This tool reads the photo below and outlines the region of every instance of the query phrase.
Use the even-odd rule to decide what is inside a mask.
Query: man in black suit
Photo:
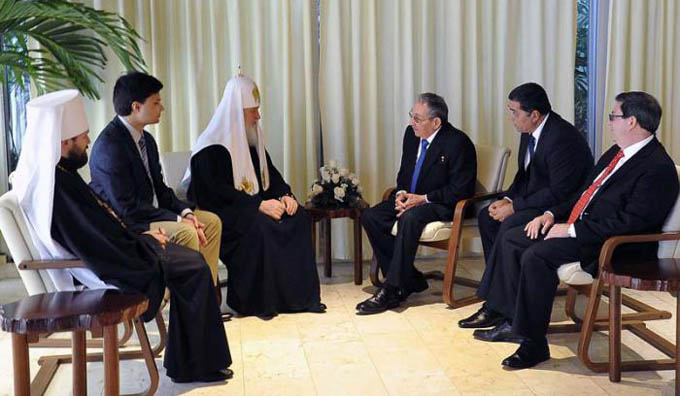
[[[179,200],[171,189],[164,183],[157,145],[152,135],[143,129],[148,125],[157,124],[164,109],[159,92],[163,86],[161,82],[152,76],[139,72],[132,72],[120,77],[115,83],[113,96],[114,106],[117,114],[101,133],[93,145],[90,164],[91,178],[91,187],[117,211],[131,230],[142,233],[151,229],[167,232],[171,242],[185,246],[201,252],[209,266],[216,282],[222,226],[219,217],[210,212],[192,209],[189,203]]]
[[[566,200],[582,185],[593,166],[593,158],[585,138],[576,128],[553,111],[545,90],[537,83],[525,83],[513,89],[508,96],[508,109],[512,123],[521,134],[518,161],[518,170],[505,197],[492,203],[481,211],[478,216],[478,222],[486,263],[485,271],[477,295],[483,299],[487,298],[495,266],[500,259],[497,242],[507,230],[520,225],[524,225],[551,206]],[[478,311],[469,317],[459,321],[459,326],[465,328],[479,328],[495,326],[503,320],[502,314],[491,311],[485,303]]]
[[[654,134],[659,124],[662,110],[655,98],[645,92],[623,92],[616,97],[616,103],[609,117],[609,128],[616,144],[603,154],[581,189],[569,200],[553,207],[527,224],[507,231],[500,241],[503,260],[496,268],[487,302],[491,309],[502,314],[505,319],[503,323],[489,330],[475,330],[474,337],[481,340],[517,342],[521,344],[518,350],[501,363],[511,368],[528,368],[550,358],[546,336],[558,281],[557,270],[562,264],[579,261],[583,269],[596,276],[598,267],[598,257],[602,246],[608,238],[617,235],[655,233],[659,232],[678,195],[679,185],[674,163]],[[616,250],[615,256],[638,257],[655,257],[658,244],[651,243],[646,245],[622,246]]]
[[[453,127],[448,121],[448,108],[442,97],[432,93],[425,93],[420,95],[409,113],[410,123],[404,135],[401,165],[397,177],[397,188],[390,198],[363,212],[362,221],[381,271],[386,278],[382,287],[370,298],[357,305],[358,314],[374,314],[396,307],[412,293],[425,290],[428,286],[423,274],[413,266],[420,236],[427,223],[440,220],[450,221],[457,201],[471,197],[475,190],[477,164],[474,145],[465,133]],[[395,221],[399,225],[396,237],[390,234]]]

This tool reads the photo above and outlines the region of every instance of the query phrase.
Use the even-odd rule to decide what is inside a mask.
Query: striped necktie
[[[147,148],[144,135],[143,134],[138,143],[142,160],[152,188],[153,198],[153,206],[158,208],[158,203],[156,195],[152,176],[150,170],[148,157]]]

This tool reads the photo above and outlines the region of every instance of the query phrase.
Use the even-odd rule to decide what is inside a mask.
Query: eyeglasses
[[[413,120],[416,124],[419,124],[428,120],[430,120],[434,118],[434,117],[425,118],[423,119],[416,117],[410,110],[408,114],[409,116],[409,118]]]
[[[622,114],[615,114],[611,113],[609,114],[608,115],[609,121],[614,121],[615,118],[624,118],[626,117]]]

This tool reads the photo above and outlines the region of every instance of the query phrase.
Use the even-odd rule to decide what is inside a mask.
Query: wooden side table
[[[332,260],[330,220],[336,218],[349,218],[353,220],[354,256],[354,281],[355,285],[361,285],[363,280],[362,269],[362,236],[361,217],[362,213],[369,205],[363,201],[359,208],[321,208],[313,207],[310,203],[306,203],[305,208],[312,218],[311,227],[314,250],[316,250],[316,223],[324,219],[326,225],[324,253],[324,274],[327,278],[332,276]]]
[[[142,349],[146,349],[145,357],[147,365],[151,364],[155,370],[155,365],[143,325],[139,317],[147,310],[148,300],[143,294],[126,294],[116,290],[107,289],[76,292],[57,292],[30,296],[13,303],[0,306],[0,323],[2,330],[12,333],[12,341],[15,396],[30,396],[31,390],[29,364],[28,343],[38,339],[39,334],[68,331],[72,332],[73,392],[75,396],[87,394],[86,352],[85,331],[88,330],[99,335],[103,333],[104,347],[105,395],[119,395],[119,356],[117,334],[117,325],[123,321],[134,320]],[[158,386],[157,368],[156,373],[146,394],[153,394]]]

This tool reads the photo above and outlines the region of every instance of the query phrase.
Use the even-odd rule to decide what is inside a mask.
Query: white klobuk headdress
[[[75,137],[89,130],[84,103],[81,96],[77,90],[70,89],[49,93],[29,101],[26,107],[27,119],[27,126],[17,167],[10,177],[12,188],[17,197],[20,209],[25,218],[32,241],[38,252],[41,260],[74,258],[71,254],[51,238],[51,227],[53,210],[56,166],[61,157],[61,141]],[[75,290],[73,277],[77,278],[82,284],[90,288],[109,287],[98,278],[91,270],[83,268],[47,270],[57,290]]]
[[[257,85],[249,78],[240,74],[228,81],[221,100],[209,124],[199,137],[192,150],[192,157],[206,147],[213,145],[221,145],[227,149],[231,157],[235,188],[250,195],[259,194],[259,187],[250,153],[243,110],[260,106],[260,95]],[[264,190],[269,189],[269,176],[265,150],[265,145],[263,133],[258,121],[253,128],[257,138],[257,151],[259,159],[260,169],[256,170],[260,173]],[[191,179],[191,166],[189,165],[181,184],[181,189],[187,192]]]

